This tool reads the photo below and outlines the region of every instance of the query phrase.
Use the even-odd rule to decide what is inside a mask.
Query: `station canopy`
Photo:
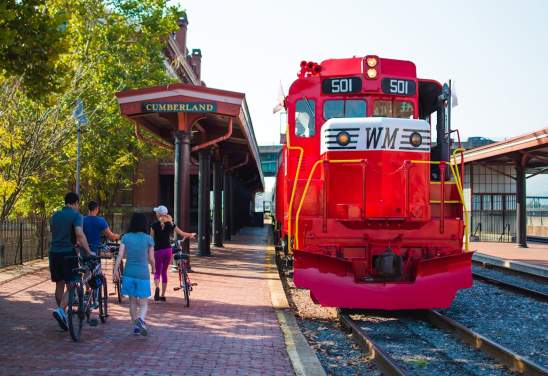
[[[264,180],[260,162],[259,151],[244,93],[241,93],[180,83],[122,91],[116,94],[122,114],[134,121],[137,135],[142,138],[141,128],[145,128],[159,138],[158,143],[173,150],[175,132],[190,132],[191,151],[195,160],[197,151],[216,145],[214,158],[220,158],[226,170],[236,170],[242,181],[252,191],[262,191],[264,186]]]
[[[514,165],[518,162],[527,169],[527,172],[534,175],[548,172],[548,127],[540,130],[530,133],[468,150],[464,152],[464,163],[470,163],[470,162],[494,165]]]

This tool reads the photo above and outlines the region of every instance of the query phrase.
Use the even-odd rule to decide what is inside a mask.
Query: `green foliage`
[[[36,96],[60,89],[61,83],[60,79],[66,71],[66,67],[59,61],[61,55],[66,52],[67,47],[66,32],[67,14],[61,9],[54,11],[47,7],[47,0],[3,0],[0,4],[0,69],[3,69],[8,76],[19,77],[29,95]]]
[[[0,112],[0,145],[13,145],[10,152],[0,149],[0,198],[15,194],[11,206],[0,201],[0,220],[9,213],[25,215],[38,210],[49,212],[61,203],[62,195],[74,185],[76,158],[76,125],[70,115],[77,97],[82,99],[89,124],[82,129],[82,196],[86,199],[100,200],[105,208],[112,206],[119,190],[131,186],[137,161],[144,155],[155,156],[162,152],[135,139],[132,123],[121,117],[114,93],[121,90],[168,83],[174,80],[167,74],[162,53],[167,35],[177,28],[177,19],[184,13],[176,7],[168,6],[168,0],[46,0],[50,13],[65,12],[67,19],[68,53],[59,57],[58,64],[68,68],[68,73],[60,77],[64,88],[60,93],[53,93],[37,100],[25,94],[25,80],[0,79],[10,88],[9,82],[16,82],[20,85],[14,88],[16,98],[7,105],[10,115]],[[47,145],[22,154],[26,135],[37,124],[45,112],[58,114],[43,124],[48,133],[41,135],[39,143]],[[14,164],[24,166],[29,154],[35,156],[40,155],[43,160],[38,170],[22,169],[28,172],[26,179],[16,179],[6,166]],[[54,133],[62,137],[62,142],[52,142]]]

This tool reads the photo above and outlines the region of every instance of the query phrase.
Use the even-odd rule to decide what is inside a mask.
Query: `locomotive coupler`
[[[374,264],[377,274],[381,277],[398,278],[402,278],[402,267],[403,261],[401,256],[393,252],[392,248],[388,247],[385,252],[375,257]]]

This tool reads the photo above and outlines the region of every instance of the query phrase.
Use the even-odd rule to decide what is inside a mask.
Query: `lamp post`
[[[76,176],[76,193],[80,196],[80,176],[81,164],[80,160],[81,156],[81,127],[87,125],[88,120],[85,114],[82,100],[78,98],[76,101],[76,106],[72,114],[75,119],[77,123],[77,153]]]

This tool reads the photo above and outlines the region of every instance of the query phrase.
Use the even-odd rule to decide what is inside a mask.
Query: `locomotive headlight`
[[[422,136],[417,132],[413,132],[410,136],[409,140],[411,145],[414,147],[419,147],[422,143]]]
[[[366,73],[368,78],[371,79],[373,79],[377,77],[377,70],[374,68],[369,68]]]
[[[367,57],[366,62],[367,65],[371,68],[375,67],[377,64],[377,58],[375,57]]]
[[[347,132],[343,131],[339,133],[338,132],[336,139],[337,143],[341,146],[346,146],[350,143],[351,139],[350,135]]]

